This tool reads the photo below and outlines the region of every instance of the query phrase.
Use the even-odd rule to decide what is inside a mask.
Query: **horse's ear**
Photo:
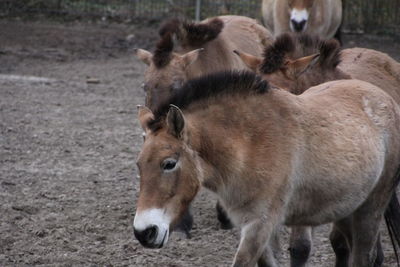
[[[188,66],[197,60],[201,52],[204,51],[204,48],[200,48],[192,51],[188,52],[185,54],[181,56],[181,57],[183,61],[184,67],[186,67]]]
[[[258,68],[262,62],[262,59],[258,57],[251,55],[247,53],[241,52],[237,50],[232,51],[240,57],[240,58],[246,65],[248,67],[255,72],[257,72]]]
[[[138,118],[141,125],[141,126],[145,132],[148,132],[149,130],[147,124],[150,120],[154,119],[154,115],[150,109],[144,106],[140,105],[137,106],[138,112]]]
[[[184,128],[185,124],[184,117],[182,111],[176,106],[171,104],[166,118],[167,124],[168,132],[179,139],[183,137]]]
[[[153,56],[152,53],[146,50],[142,49],[136,49],[135,52],[136,56],[143,62],[148,65],[150,65],[151,61]]]
[[[287,76],[291,79],[296,79],[309,68],[313,66],[318,60],[319,56],[319,54],[315,54],[308,56],[304,57],[294,60],[288,60],[285,64],[285,65],[284,69]]]

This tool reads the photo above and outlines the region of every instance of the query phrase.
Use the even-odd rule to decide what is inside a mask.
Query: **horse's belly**
[[[356,145],[362,148],[361,151],[350,151],[353,149],[338,154],[336,157],[330,157],[325,160],[321,158],[315,158],[313,163],[310,159],[308,166],[300,167],[300,171],[295,174],[294,186],[285,218],[287,224],[312,225],[322,224],[338,220],[349,215],[361,205],[368,197],[377,184],[381,176],[384,166],[385,155],[384,150],[383,140],[376,140],[371,142],[367,141],[368,145],[361,141],[361,143]],[[319,149],[325,149],[321,145]]]
[[[351,214],[365,199],[363,197],[348,201],[341,201],[334,204],[320,203],[317,205],[310,203],[307,205],[296,205],[297,211],[290,214],[285,218],[285,224],[289,226],[292,225],[306,225],[311,226],[324,224],[336,221],[342,218],[344,218]]]

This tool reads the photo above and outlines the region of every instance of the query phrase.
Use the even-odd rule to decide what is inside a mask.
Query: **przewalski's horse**
[[[240,70],[247,69],[246,65],[230,51],[237,49],[253,53],[260,56],[265,46],[271,44],[273,40],[271,33],[256,21],[256,20],[240,16],[220,16],[213,18],[207,19],[199,23],[191,23],[175,19],[167,22],[160,28],[160,39],[156,46],[154,54],[148,51],[141,49],[137,49],[136,54],[138,58],[148,65],[144,79],[144,89],[146,93],[146,106],[153,110],[176,90],[179,90],[183,83],[189,79],[202,75],[224,70],[236,69]],[[174,39],[179,46],[174,52]]]
[[[340,31],[340,27],[342,20],[342,0],[262,0],[262,13],[265,25],[274,35],[276,37],[285,32],[302,32],[317,35],[324,39],[335,37],[341,42]]]
[[[361,48],[353,48],[341,50],[339,44],[334,40],[322,41],[318,38],[307,35],[296,36],[287,34],[283,34],[277,38],[273,45],[265,49],[263,57],[256,57],[239,51],[235,51],[249,67],[275,85],[296,94],[300,94],[311,87],[328,81],[353,78],[366,81],[381,87],[400,105],[400,64],[386,54],[373,50]],[[311,247],[311,229],[307,227],[293,227],[290,242],[290,250],[292,266],[302,266],[307,262]],[[332,235],[331,240],[335,252],[345,258],[349,253],[338,236]],[[377,263],[383,261],[383,256],[381,256]],[[381,248],[378,255],[383,255]],[[338,266],[342,266],[339,258]]]
[[[310,87],[329,81],[343,79],[357,79],[369,82],[380,87],[396,100],[400,105],[400,64],[388,55],[378,51],[362,48],[352,48],[341,50],[340,46],[337,41],[333,40],[322,41],[317,37],[304,34],[296,36],[291,34],[281,34],[272,45],[265,48],[262,58],[240,51],[235,51],[243,61],[249,68],[263,76],[266,80],[295,94],[301,94]]]
[[[146,93],[146,106],[153,110],[173,93],[180,88],[183,83],[189,79],[205,74],[223,70],[236,69],[247,69],[246,65],[231,52],[234,49],[240,49],[260,55],[265,47],[271,44],[273,40],[271,33],[256,21],[247,17],[237,16],[222,16],[208,19],[200,23],[191,23],[174,19],[165,23],[159,30],[160,38],[154,54],[142,49],[137,49],[136,56],[149,66],[145,72],[144,83],[144,89]],[[218,213],[222,228],[231,228],[229,220],[223,222],[224,214],[222,209],[217,206]],[[187,213],[186,220],[180,226],[187,234],[191,227],[191,216]],[[174,42],[179,45],[178,51],[174,51]]]
[[[400,179],[400,109],[391,97],[378,88],[368,83],[356,80],[346,80],[330,82],[311,88],[298,97],[284,90],[269,87],[268,83],[251,73],[223,72],[190,81],[154,112],[144,107],[139,107],[139,120],[147,136],[137,160],[140,176],[140,190],[134,222],[134,234],[143,246],[153,248],[160,248],[166,244],[171,231],[189,206],[202,185],[216,194],[235,224],[241,228],[241,238],[233,266],[254,266],[258,262],[259,266],[277,266],[269,250],[268,242],[276,227],[283,223],[287,225],[316,225],[334,222],[333,232],[345,239],[351,247],[351,266],[372,266],[376,257],[376,249],[380,224],[384,215],[390,231],[399,230],[400,221],[393,221],[391,211],[398,202],[394,190]],[[396,241],[400,243],[400,236],[395,233]]]

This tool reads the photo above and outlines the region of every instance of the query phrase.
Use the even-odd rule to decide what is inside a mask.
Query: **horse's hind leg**
[[[312,227],[303,227],[297,226],[295,227],[291,227],[290,246],[289,248],[290,254],[291,267],[300,267],[305,266],[309,257],[311,251],[312,245]]]
[[[336,260],[335,267],[345,267],[349,266],[349,259],[351,251],[352,243],[352,239],[350,230],[351,230],[351,219],[345,219],[334,224],[332,230],[330,234],[330,238],[331,244],[336,256]],[[378,239],[376,245],[376,256],[373,267],[378,267],[382,266],[384,258],[383,250],[381,245],[380,234],[378,234]]]
[[[379,205],[379,200],[373,201],[369,198],[353,215],[353,221],[352,230],[353,238],[352,261],[352,266],[379,266],[381,260],[382,255],[379,250],[381,247],[379,243],[379,228],[383,218],[383,213],[385,209],[385,205]]]
[[[348,267],[352,244],[351,227],[352,229],[351,218],[346,218],[341,220],[334,223],[329,237],[331,244],[336,256],[336,260],[335,265],[337,267]]]
[[[384,256],[381,241],[380,234],[378,234],[377,247],[376,245],[377,253],[376,258],[374,263],[374,267],[378,267],[382,266],[384,260]]]

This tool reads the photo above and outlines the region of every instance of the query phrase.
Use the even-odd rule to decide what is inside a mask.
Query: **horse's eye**
[[[165,171],[173,171],[171,170],[175,169],[177,162],[177,160],[172,158],[167,158],[169,159],[165,159],[161,165],[162,169]]]

